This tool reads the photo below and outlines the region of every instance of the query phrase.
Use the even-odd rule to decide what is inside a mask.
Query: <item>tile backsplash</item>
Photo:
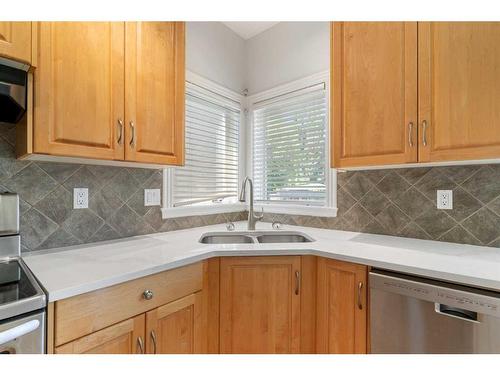
[[[246,213],[219,214],[162,220],[159,207],[144,207],[143,202],[144,188],[161,188],[162,182],[161,170],[28,161],[16,160],[14,155],[15,129],[12,125],[0,124],[0,190],[20,193],[22,251],[30,251],[193,227],[246,219]],[[344,172],[338,174],[338,216],[333,218],[265,213],[265,221],[277,220],[288,224],[426,239],[487,246],[500,247],[500,165],[472,165],[474,166],[430,167]],[[73,187],[87,187],[89,191],[89,208],[74,210],[72,192]],[[453,190],[453,210],[440,210],[436,209],[436,193],[438,189]]]
[[[151,207],[144,207],[144,189],[162,188],[162,170],[87,165],[16,160],[14,155],[15,129],[13,125],[0,123],[0,190],[16,192],[20,195],[20,222],[22,251],[30,251],[107,240],[143,234],[166,231],[239,220],[244,219],[244,213],[210,215],[162,220],[159,206]],[[89,188],[89,209],[73,209],[73,190],[76,186]]]
[[[500,247],[500,164],[496,165],[483,165],[440,167],[427,167],[346,172],[338,173],[338,216],[334,218],[324,218],[312,216],[299,216],[266,214],[265,221],[277,220],[284,223],[325,228],[426,239],[468,244]],[[453,210],[437,210],[436,205],[436,192],[438,190],[453,190]]]

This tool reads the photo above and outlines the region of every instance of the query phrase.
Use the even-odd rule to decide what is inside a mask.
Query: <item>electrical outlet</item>
[[[160,189],[144,189],[144,205],[147,206],[156,206],[160,205],[161,201]]]
[[[88,188],[74,188],[73,195],[73,208],[76,209],[81,209],[88,208]]]
[[[440,209],[448,209],[448,210],[453,208],[453,191],[451,190],[437,190],[437,208]]]

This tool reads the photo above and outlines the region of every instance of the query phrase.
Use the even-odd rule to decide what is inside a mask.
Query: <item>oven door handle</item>
[[[40,321],[36,319],[29,321],[20,325],[4,331],[0,333],[0,345],[4,344],[27,334],[36,330],[40,325]]]

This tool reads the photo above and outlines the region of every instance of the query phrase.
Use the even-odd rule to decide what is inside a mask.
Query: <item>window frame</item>
[[[163,169],[162,207],[161,210],[163,219],[199,215],[203,215],[223,213],[242,212],[246,210],[246,203],[215,203],[203,205],[192,205],[174,206],[173,198],[174,194],[174,175],[176,169],[182,168],[182,166],[172,166]],[[186,71],[186,81],[192,83],[216,94],[227,98],[238,103],[240,107],[239,151],[238,180],[238,192],[245,175],[246,161],[245,142],[244,138],[246,133],[245,120],[245,98],[244,96],[190,71]]]
[[[268,100],[319,84],[325,84],[327,121],[326,130],[325,152],[326,158],[325,163],[326,201],[324,206],[291,203],[289,202],[278,202],[274,203],[262,202],[258,202],[254,203],[255,209],[278,214],[306,215],[326,217],[335,217],[337,214],[337,174],[336,170],[331,168],[330,145],[330,71],[325,71],[282,85],[278,86],[250,96],[246,97],[247,117],[246,145],[247,153],[245,160],[247,173],[253,180],[253,145],[254,123],[253,115],[255,104],[264,101]]]

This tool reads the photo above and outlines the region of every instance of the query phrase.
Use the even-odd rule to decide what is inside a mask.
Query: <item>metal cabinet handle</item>
[[[130,124],[131,132],[131,139],[129,143],[130,146],[133,147],[134,147],[135,143],[135,126],[133,121],[130,121],[129,126]]]
[[[413,136],[413,122],[409,122],[408,126],[409,130],[408,137],[409,146],[412,147],[414,146],[413,139],[412,134]]]
[[[150,290],[146,290],[143,292],[143,296],[146,300],[150,300],[152,299],[154,295],[152,291]]]
[[[422,136],[422,142],[423,146],[427,146],[427,138],[426,134],[427,128],[427,122],[425,119],[422,123],[422,127],[423,131]]]
[[[143,338],[139,336],[137,339],[137,343],[139,347],[140,350],[140,354],[144,354],[144,343],[142,339]]]
[[[362,310],[363,306],[362,305],[362,294],[363,282],[359,282],[358,285],[357,301],[358,309]]]
[[[295,280],[296,284],[295,291],[295,295],[299,295],[300,289],[300,273],[299,271],[295,271]]]
[[[153,345],[153,354],[156,354],[157,352],[157,342],[156,335],[154,330],[153,329],[150,333],[151,338]]]
[[[123,136],[123,126],[124,124],[122,119],[119,119],[118,121],[118,125],[119,135],[117,141],[117,142],[120,146],[122,144]]]

